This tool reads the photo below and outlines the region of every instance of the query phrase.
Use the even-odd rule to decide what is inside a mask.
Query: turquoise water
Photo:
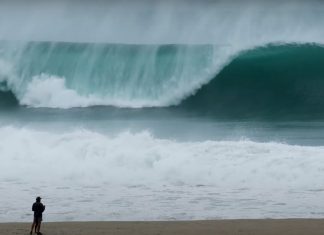
[[[321,45],[311,44],[301,44],[271,45],[231,54],[229,48],[209,45],[128,45],[69,43],[13,43],[3,42],[1,52],[2,71],[1,78],[2,83],[1,103],[4,109],[21,105],[30,107],[49,108],[72,108],[98,106],[108,106],[117,108],[137,108],[137,112],[150,112],[146,107],[169,109],[176,112],[184,111],[191,115],[233,119],[277,119],[294,120],[323,118],[323,105],[324,71],[322,67],[324,60],[324,50]]]
[[[27,4],[1,3],[0,14],[0,196],[0,221],[29,221],[31,217],[30,203],[40,194],[47,206],[45,221],[100,220],[176,220],[234,218],[323,218],[324,170],[324,55],[322,21],[324,8],[320,1],[308,2],[293,1],[282,3],[260,1],[247,3],[214,1],[192,1],[190,5],[182,1],[148,1],[136,4],[122,1],[72,4],[67,1],[34,5],[32,1]]]

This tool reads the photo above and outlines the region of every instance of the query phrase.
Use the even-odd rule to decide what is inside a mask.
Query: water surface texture
[[[324,28],[324,3],[320,1],[175,1],[144,1],[56,1],[51,3],[35,1],[7,1],[0,4],[0,222],[32,220],[31,204],[36,196],[42,196],[46,208],[45,221],[122,220],[176,220],[238,218],[324,218]]]

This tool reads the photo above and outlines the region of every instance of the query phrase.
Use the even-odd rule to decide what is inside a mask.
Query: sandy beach
[[[42,229],[43,235],[102,235],[106,234],[123,235],[181,235],[236,235],[298,235],[319,235],[324,233],[324,219],[290,219],[278,220],[267,219],[263,220],[221,220],[199,221],[180,221],[158,222],[58,222],[44,223]],[[0,234],[13,235],[29,235],[30,223],[0,223]]]

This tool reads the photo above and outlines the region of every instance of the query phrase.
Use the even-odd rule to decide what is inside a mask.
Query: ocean
[[[45,221],[73,221],[184,220],[254,218],[324,218],[324,87],[324,31],[322,26],[324,5],[321,1],[297,1],[277,2],[249,1],[245,4],[238,1],[189,1],[96,1],[92,3],[84,1],[72,1],[51,3],[32,1],[28,4],[17,1],[0,3],[0,222],[29,221],[32,217],[31,205],[36,196],[41,196],[46,207],[44,217]]]

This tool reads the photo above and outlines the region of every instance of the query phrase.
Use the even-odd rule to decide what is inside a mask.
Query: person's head
[[[38,196],[36,199],[36,202],[40,202],[41,201],[41,197]]]

